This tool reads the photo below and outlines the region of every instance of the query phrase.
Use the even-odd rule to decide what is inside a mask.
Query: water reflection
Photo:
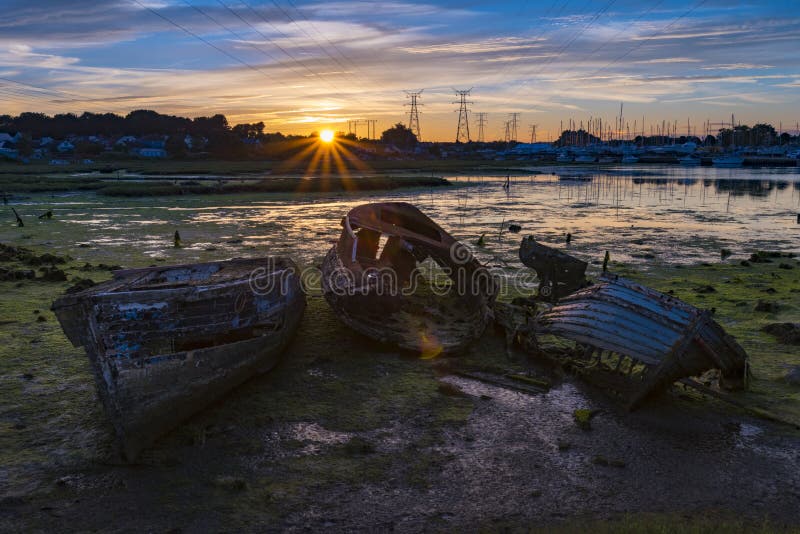
[[[512,269],[521,267],[516,252],[522,235],[535,235],[538,240],[566,248],[565,235],[572,234],[571,252],[589,260],[601,261],[606,249],[614,259],[645,265],[658,260],[686,263],[717,259],[723,246],[744,257],[755,249],[798,250],[800,228],[795,219],[800,207],[800,185],[796,169],[726,169],[663,167],[598,169],[553,167],[523,176],[502,176],[449,176],[455,187],[398,191],[355,196],[346,194],[312,195],[294,199],[286,195],[239,195],[166,197],[154,199],[119,199],[92,196],[33,196],[19,205],[29,212],[53,208],[55,216],[53,223],[25,226],[31,243],[51,247],[88,261],[101,259],[118,264],[140,264],[150,258],[180,261],[203,261],[215,258],[264,254],[290,254],[303,264],[316,264],[339,235],[341,216],[353,207],[363,202],[404,201],[414,203],[454,235],[474,248],[477,256],[486,263]],[[21,237],[17,229],[7,226],[0,229],[0,241],[12,241]],[[171,247],[174,230],[179,228],[186,248],[177,251]],[[510,223],[523,226],[520,235],[507,232]],[[93,243],[95,247],[74,249],[78,242]],[[482,234],[484,246],[475,245]]]

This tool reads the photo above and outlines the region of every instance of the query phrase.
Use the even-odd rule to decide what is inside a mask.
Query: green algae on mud
[[[800,322],[800,262],[795,259],[787,258],[768,263],[743,264],[738,260],[702,264],[689,267],[679,266],[651,265],[645,273],[631,266],[616,265],[614,272],[672,295],[700,308],[713,310],[713,316],[748,352],[753,375],[748,391],[740,394],[745,401],[751,401],[757,406],[762,406],[800,425],[800,389],[783,381],[787,370],[800,364],[800,353],[795,346],[780,343],[776,338],[762,331],[765,325],[778,322]],[[758,301],[767,301],[775,304],[775,313],[756,311]],[[780,268],[781,262],[794,265],[793,269]]]
[[[525,373],[530,367],[524,359],[507,353],[503,339],[488,332],[465,355],[429,362],[370,341],[342,327],[322,298],[312,296],[297,337],[276,369],[241,386],[224,401],[199,414],[161,440],[133,466],[115,464],[111,430],[99,405],[86,356],[66,341],[48,305],[78,277],[103,281],[108,271],[85,271],[85,262],[113,262],[129,267],[145,266],[154,260],[135,248],[119,249],[111,256],[103,246],[69,250],[78,258],[62,266],[71,278],[66,282],[0,282],[0,349],[0,498],[29,512],[23,523],[31,529],[54,527],[67,518],[75,528],[91,529],[142,521],[144,529],[160,530],[190,524],[199,516],[210,518],[209,529],[254,529],[257,525],[277,524],[301,513],[322,494],[331,495],[387,485],[423,495],[441,478],[441,471],[456,461],[446,443],[473,418],[480,397],[452,394],[440,387],[439,375],[451,367],[472,367],[494,372]],[[717,308],[714,316],[751,354],[755,380],[745,397],[790,417],[798,415],[799,393],[782,381],[783,365],[800,364],[799,356],[759,330],[765,323],[797,319],[800,305],[800,269],[781,269],[778,262],[745,266],[733,262],[680,268],[651,264],[646,271],[615,264],[614,271],[705,308]],[[15,244],[32,242],[37,252],[70,249],[68,243],[56,241],[81,238],[75,235],[47,236],[45,223],[35,239],[17,239]],[[165,260],[175,263],[198,252],[171,249],[165,236]],[[768,314],[752,311],[758,298],[779,302],[778,313]],[[222,251],[203,251],[203,258],[212,259]],[[152,517],[142,518],[137,509],[153,510]],[[56,508],[61,518],[41,509]],[[106,516],[94,510],[100,501]]]

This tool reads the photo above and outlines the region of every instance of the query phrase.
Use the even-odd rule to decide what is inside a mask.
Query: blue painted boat
[[[631,370],[635,364],[641,364],[645,371],[637,376],[641,382],[632,396],[630,407],[635,408],[656,392],[664,390],[679,379],[700,375],[714,368],[721,372],[720,385],[731,389],[744,387],[748,373],[748,356],[742,347],[712,318],[710,314],[676,298],[614,275],[604,275],[593,285],[560,299],[558,303],[537,317],[537,334],[546,333],[574,341],[586,348],[585,355],[600,358],[603,351],[631,359]]]
[[[52,306],[66,335],[75,346],[83,346],[89,357],[99,395],[116,432],[122,453],[130,461],[160,436],[254,375],[271,369],[297,329],[305,308],[305,300],[296,266],[290,259],[269,257],[116,271],[112,280],[59,298]]]

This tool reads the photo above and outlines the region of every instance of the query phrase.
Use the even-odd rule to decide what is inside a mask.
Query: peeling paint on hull
[[[181,266],[150,268],[116,272],[113,280],[76,294],[62,296],[52,306],[67,336],[75,346],[84,346],[92,366],[99,394],[116,431],[124,456],[131,461],[156,439],[255,374],[271,369],[299,325],[305,306],[297,269],[292,261],[284,258],[263,258]],[[261,289],[255,292],[253,282]]]

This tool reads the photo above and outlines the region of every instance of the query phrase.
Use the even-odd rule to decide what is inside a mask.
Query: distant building
[[[535,143],[519,143],[507,153],[516,155],[537,154],[555,152],[552,143],[540,142]]]
[[[13,136],[7,133],[0,133],[0,143],[5,142],[7,142],[15,144],[22,138],[21,134],[18,132]]]
[[[56,147],[58,152],[62,153],[66,153],[74,151],[75,147],[69,140],[65,140],[60,143]]]
[[[113,144],[117,145],[126,146],[137,143],[138,139],[134,136],[124,136],[120,138]]]
[[[6,140],[0,140],[0,155],[9,158],[16,159],[18,156],[18,152],[14,143],[10,141]]]
[[[166,150],[162,148],[142,148],[138,150],[138,154],[140,157],[153,158],[166,158],[167,154]]]

